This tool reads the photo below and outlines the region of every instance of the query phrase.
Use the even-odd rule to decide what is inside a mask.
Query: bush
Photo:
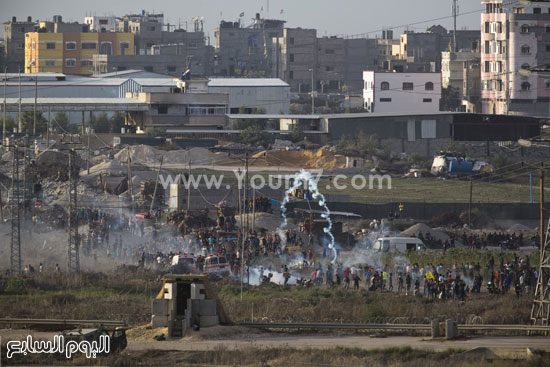
[[[4,286],[4,292],[7,294],[13,295],[17,295],[26,294],[27,292],[27,284],[25,280],[21,278],[13,277],[6,279]]]

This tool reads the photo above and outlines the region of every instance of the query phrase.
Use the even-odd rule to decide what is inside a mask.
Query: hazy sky
[[[317,28],[318,36],[331,35],[358,34],[380,30],[384,27],[394,27],[444,17],[451,17],[451,0],[378,0],[269,0],[269,17],[287,20],[287,27]],[[213,39],[213,30],[221,20],[236,20],[241,12],[245,12],[244,23],[249,24],[254,14],[264,8],[263,16],[267,16],[267,0],[261,0],[121,0],[0,0],[0,21],[8,21],[13,16],[17,16],[18,20],[30,15],[33,19],[50,20],[53,15],[60,14],[65,21],[82,21],[86,13],[123,15],[129,13],[139,13],[142,9],[165,13],[165,21],[175,24],[191,20],[195,16],[203,16],[205,20],[205,29]],[[480,29],[480,18],[481,0],[459,0],[459,13],[475,12],[476,13],[459,16],[457,28]],[[449,29],[452,27],[452,18],[446,18],[412,26],[408,29],[420,31],[425,30],[430,24],[440,24]],[[403,28],[395,28],[394,37],[403,31]],[[371,33],[368,37],[374,37],[376,33]],[[282,8],[284,13],[280,14]]]

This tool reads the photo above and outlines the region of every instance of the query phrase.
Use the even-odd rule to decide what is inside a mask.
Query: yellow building
[[[25,73],[48,72],[54,72],[66,74],[89,75],[93,74],[93,55],[99,54],[112,55],[134,55],[134,34],[130,33],[111,32],[69,33],[50,33],[32,32],[26,34],[25,51]]]

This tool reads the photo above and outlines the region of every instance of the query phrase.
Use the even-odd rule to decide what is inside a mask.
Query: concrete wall
[[[238,109],[243,105],[247,108],[254,108],[263,109],[268,114],[277,114],[282,113],[287,114],[290,106],[290,87],[265,87],[261,86],[249,87],[234,87],[208,86],[209,93],[219,93],[229,95],[229,109]]]

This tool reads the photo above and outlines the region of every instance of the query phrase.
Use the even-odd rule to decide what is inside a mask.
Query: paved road
[[[370,349],[409,346],[416,349],[435,351],[442,351],[449,348],[471,349],[476,347],[503,348],[532,348],[550,351],[550,337],[479,337],[466,340],[447,341],[443,340],[434,341],[428,338],[420,337],[399,336],[380,338],[374,338],[363,336],[344,336],[340,337],[330,336],[283,336],[279,337],[256,337],[250,340],[186,340],[173,340],[158,342],[152,342],[130,341],[127,349],[136,351],[149,349],[162,350],[194,351],[201,350],[210,350],[221,347],[232,349],[240,349],[249,347],[266,348],[290,347],[299,349],[312,348],[330,348],[338,346],[355,348]]]

